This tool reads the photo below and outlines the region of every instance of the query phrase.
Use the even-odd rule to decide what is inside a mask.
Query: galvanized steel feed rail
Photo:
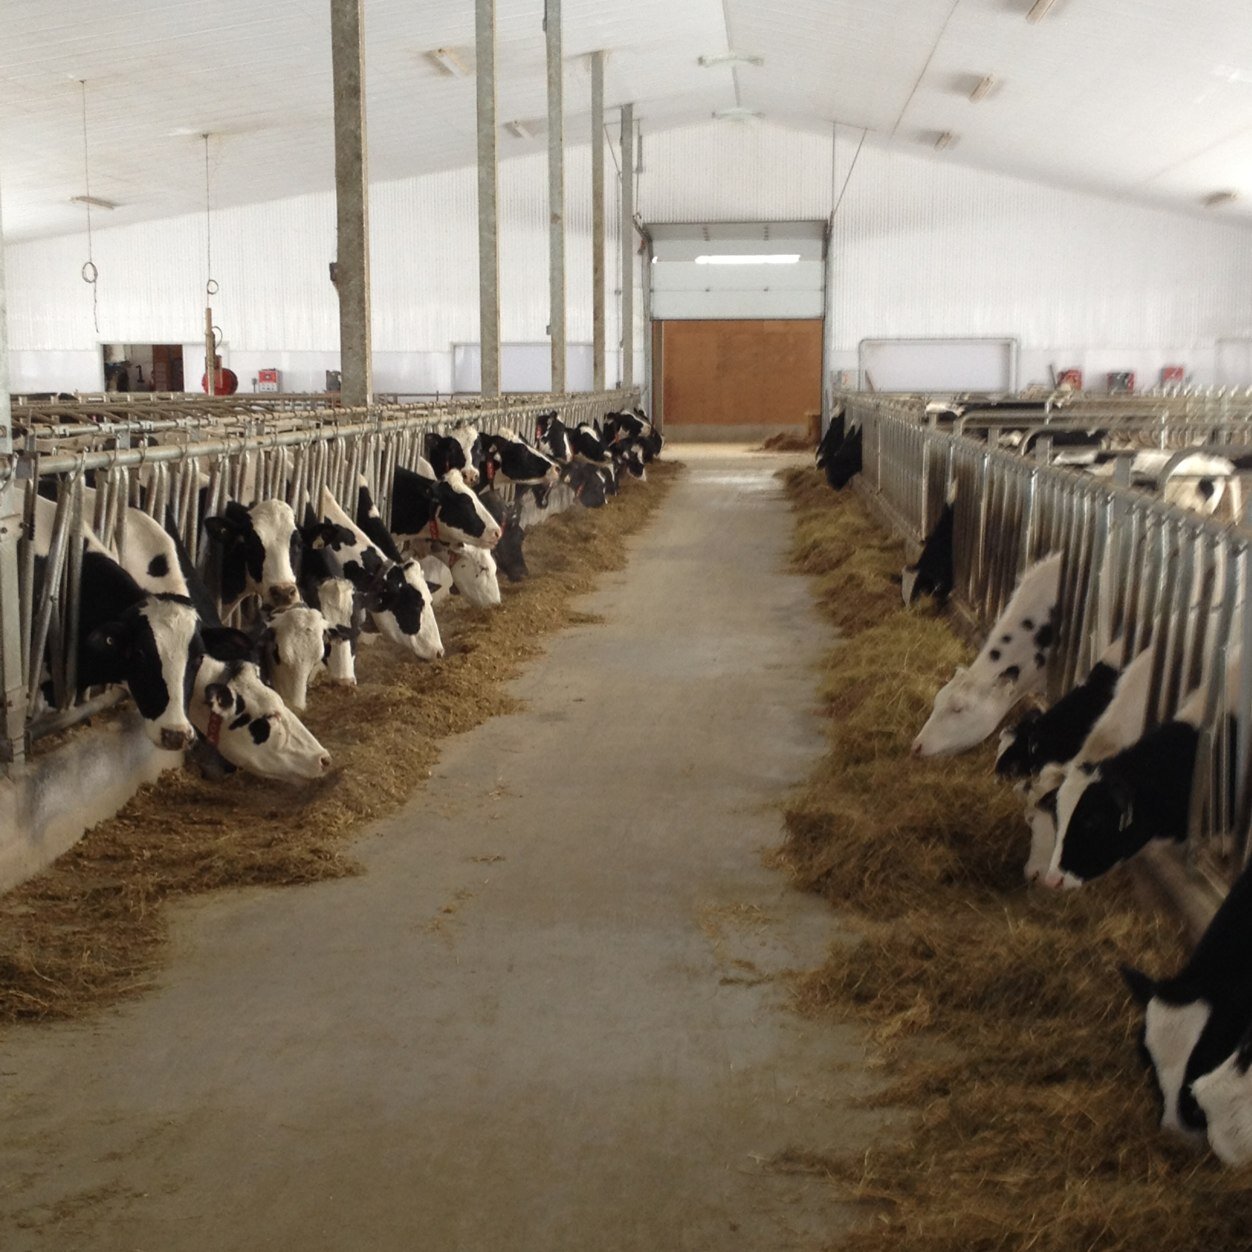
[[[1047,697],[1051,702],[1082,679],[1107,646],[1120,639],[1123,663],[1155,642],[1148,706],[1148,727],[1169,719],[1193,690],[1202,692],[1203,705],[1186,854],[1232,876],[1252,855],[1252,613],[1243,612],[1242,598],[1252,576],[1252,531],[1246,517],[1226,523],[1188,511],[1129,485],[1129,458],[1118,464],[1116,478],[1101,478],[1050,463],[1046,441],[1032,458],[995,446],[994,442],[941,429],[926,415],[924,398],[836,392],[848,423],[862,428],[863,470],[858,484],[899,534],[919,543],[935,523],[950,488],[955,489],[955,597],[985,631],[1000,614],[1024,568],[1051,551],[1063,552],[1059,639],[1047,674]],[[1080,402],[1051,420],[1056,429],[1107,425],[1110,416],[1136,446],[1233,452],[1252,450],[1252,402],[1192,405],[1189,412],[1164,420],[1154,406],[1173,397],[1159,397],[1096,412]],[[1237,647],[1246,660],[1234,699],[1226,699],[1224,676],[1227,655]],[[1013,423],[998,412],[989,425]]]
[[[639,402],[638,390],[528,397],[496,404],[460,403],[373,406],[363,409],[249,402],[174,399],[168,406],[153,402],[104,413],[93,400],[76,407],[61,403],[14,408],[15,452],[4,463],[1,486],[13,484],[16,514],[0,531],[0,662],[20,657],[21,683],[9,688],[6,730],[0,737],[0,758],[10,766],[23,760],[33,740],[81,721],[117,699],[118,692],[77,695],[78,613],[82,544],[76,541],[88,526],[105,544],[123,550],[125,509],[132,505],[163,521],[168,511],[193,562],[206,555],[202,518],[219,513],[230,499],[283,498],[299,512],[326,487],[353,513],[357,477],[364,476],[386,521],[390,519],[391,485],[396,467],[414,465],[425,435],[471,424],[488,433],[509,427],[533,441],[537,414],[554,409],[568,425],[583,422]],[[35,508],[41,482],[54,487],[56,507],[41,584],[36,587]],[[573,495],[564,487],[552,494],[552,512],[567,506]],[[83,490],[88,471],[94,478],[94,494],[90,511]],[[44,684],[51,681],[51,705],[42,709]]]

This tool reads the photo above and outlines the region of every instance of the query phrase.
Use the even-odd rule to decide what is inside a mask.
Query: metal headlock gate
[[[1048,553],[1061,551],[1060,636],[1047,676],[1047,698],[1053,701],[1083,678],[1105,649],[1120,639],[1123,664],[1155,642],[1148,706],[1148,728],[1170,718],[1189,694],[1202,691],[1203,707],[1186,849],[1189,862],[1223,863],[1232,875],[1252,857],[1252,613],[1243,613],[1243,600],[1252,570],[1252,522],[1245,516],[1226,523],[1185,510],[1130,485],[1130,450],[1110,479],[1054,464],[1049,439],[1039,439],[1033,457],[996,446],[984,433],[998,426],[1113,430],[1128,448],[1159,448],[1183,454],[1252,452],[1252,399],[1190,396],[1184,411],[1177,397],[1137,398],[1133,401],[1080,400],[1041,417],[1038,410],[1000,410],[967,418],[960,433],[939,427],[922,397],[836,392],[849,427],[862,427],[863,472],[856,482],[896,532],[918,544],[937,520],[949,489],[955,489],[954,544],[955,600],[984,632],[995,621],[1025,568]],[[1247,659],[1234,695],[1226,694],[1226,661],[1237,647]]]
[[[584,423],[639,402],[638,390],[527,397],[488,406],[479,401],[341,408],[251,397],[210,400],[178,396],[165,403],[54,402],[13,406],[13,450],[0,479],[9,517],[0,520],[0,670],[5,676],[6,716],[0,734],[0,759],[10,766],[23,760],[33,740],[81,721],[120,698],[118,690],[77,695],[78,608],[84,528],[118,552],[123,551],[125,508],[134,506],[163,521],[168,512],[194,564],[205,556],[204,518],[221,512],[229,500],[284,499],[300,517],[306,500],[316,500],[326,486],[352,515],[358,478],[363,475],[385,520],[391,521],[391,484],[396,466],[414,466],[425,435],[471,424],[488,434],[508,427],[533,442],[537,415],[554,409],[566,424]],[[35,511],[41,483],[57,502],[42,580],[36,585]],[[551,492],[551,512],[568,507],[573,493],[562,487]],[[84,490],[87,473],[94,479],[90,510]],[[46,706],[41,694],[50,680],[53,696]]]

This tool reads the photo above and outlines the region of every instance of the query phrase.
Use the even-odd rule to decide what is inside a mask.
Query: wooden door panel
[[[666,424],[743,425],[768,424],[806,426],[806,413],[821,409],[822,321],[807,320],[743,320],[669,321],[662,322],[662,410]]]

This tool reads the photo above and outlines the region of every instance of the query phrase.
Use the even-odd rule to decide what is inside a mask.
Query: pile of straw
[[[516,705],[501,686],[542,649],[545,635],[587,617],[571,608],[571,598],[592,589],[600,573],[623,566],[625,537],[640,528],[664,497],[681,467],[655,462],[646,484],[629,483],[618,498],[601,510],[571,509],[532,529],[526,541],[530,580],[503,587],[504,602],[495,610],[475,610],[452,601],[439,614],[447,655],[429,666],[413,664],[382,639],[359,651],[356,689],[314,686],[305,720],[335,759],[334,773],[319,783],[298,789],[238,773],[223,783],[206,782],[188,771],[168,774],[87,835],[49,869],[0,899],[0,1022],[73,1017],[140,991],[151,982],[167,932],[163,901],[232,885],[288,885],[355,874],[358,868],[345,849],[346,838],[399,806],[422,785],[437,760],[440,742]]]
[[[1252,1245],[1252,1171],[1233,1171],[1159,1130],[1157,1103],[1135,1049],[1139,1018],[1116,971],[1123,960],[1163,973],[1176,965],[1185,950],[1180,924],[1141,905],[1126,873],[1117,873],[1076,893],[1054,895],[1027,888],[1020,877],[1029,842],[1017,796],[991,773],[992,747],[956,758],[914,762],[907,751],[939,687],[968,652],[931,608],[904,609],[891,579],[904,561],[902,549],[882,538],[855,493],[832,494],[814,472],[787,476],[796,515],[795,563],[816,578],[820,595],[832,578],[851,588],[846,569],[851,560],[869,580],[868,606],[823,600],[833,623],[849,633],[828,655],[821,694],[829,715],[830,753],[785,813],[789,837],[777,856],[803,886],[829,898],[861,939],[834,947],[825,966],[796,981],[800,1009],[865,1022],[877,1047],[886,1085],[873,1103],[913,1110],[902,1139],[854,1157],[807,1163],[871,1206],[874,1215],[838,1245],[859,1252],[973,1252],[995,1249],[1212,1252]],[[856,557],[846,550],[869,530],[875,539]],[[778,1168],[798,1168],[785,1153]]]

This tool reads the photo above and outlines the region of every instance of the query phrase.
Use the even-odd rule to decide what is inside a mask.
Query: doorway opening
[[[105,392],[139,391],[144,392],[184,392],[183,349],[181,344],[103,344],[102,348]]]

